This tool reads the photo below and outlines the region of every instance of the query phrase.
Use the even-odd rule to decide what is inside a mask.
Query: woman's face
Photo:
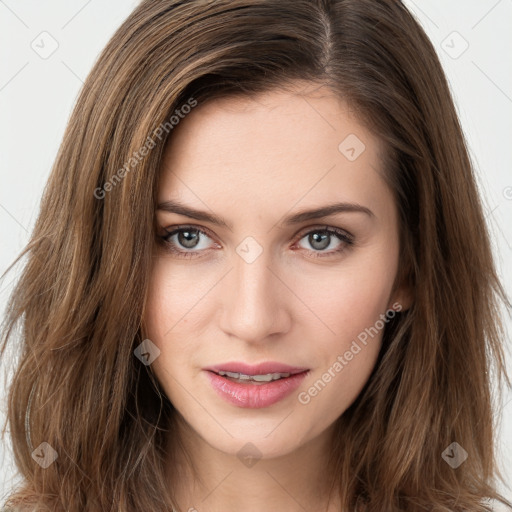
[[[399,245],[397,213],[392,194],[381,176],[380,142],[358,122],[347,106],[325,87],[309,93],[295,94],[275,90],[250,99],[222,99],[199,105],[175,127],[163,158],[156,216],[160,239],[154,262],[145,318],[145,334],[161,352],[151,365],[159,382],[193,434],[212,447],[229,454],[236,454],[248,443],[254,444],[263,458],[288,454],[323,434],[359,395],[375,364],[390,309],[405,309],[406,292],[392,289],[398,266]],[[333,205],[340,206],[322,214],[306,214]],[[222,377],[218,371],[232,372]]]

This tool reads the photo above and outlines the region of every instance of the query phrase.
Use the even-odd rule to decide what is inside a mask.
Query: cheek
[[[144,316],[148,337],[163,343],[173,337],[173,333],[179,331],[183,332],[194,331],[194,319],[201,308],[201,300],[207,296],[218,277],[205,275],[199,278],[194,270],[194,266],[178,265],[165,256],[157,259],[153,268],[147,297],[146,308]]]
[[[151,363],[151,368],[170,401],[176,405],[180,402],[180,393],[176,393],[177,383],[182,381],[183,377],[180,373],[180,368],[184,367],[183,363],[188,356],[186,351],[190,348],[181,338],[176,336],[176,331],[183,328],[182,324],[188,322],[186,317],[179,321],[186,312],[185,306],[186,298],[181,295],[176,275],[172,275],[169,271],[169,266],[165,266],[165,258],[163,262],[159,260],[154,266],[148,291],[145,311],[143,316],[144,336],[152,341],[160,351],[160,355]]]
[[[173,376],[178,377],[175,370],[180,368],[180,358],[184,361],[187,357],[187,351],[191,350],[190,341],[183,338],[182,334],[184,330],[193,330],[188,324],[192,316],[187,314],[193,307],[193,299],[190,284],[188,288],[188,293],[184,293],[187,289],[179,272],[173,271],[172,265],[166,264],[166,258],[159,258],[152,271],[144,315],[144,336],[152,341],[160,349],[160,355],[152,364],[152,368],[161,382],[167,382]]]
[[[313,274],[304,276],[295,282],[301,287],[297,290],[297,295],[307,298],[307,303],[325,325],[329,327],[332,334],[339,344],[343,344],[355,337],[366,328],[371,327],[390,306],[392,302],[391,293],[397,268],[398,251],[394,247],[376,246],[375,249],[353,254],[339,265],[321,273],[317,271]],[[311,321],[319,321],[312,317]]]
[[[204,340],[208,338],[208,330],[211,326],[215,310],[207,299],[212,297],[211,292],[220,278],[217,271],[203,270],[200,277],[196,266],[185,263],[179,263],[165,256],[161,256],[156,260],[152,271],[144,315],[144,334],[160,349],[160,355],[152,364],[152,368],[170,400],[178,406],[183,400],[181,383],[187,382],[194,377],[199,366],[198,358],[204,351]]]
[[[387,322],[382,320],[386,312],[392,281],[385,279],[374,279],[366,273],[359,275],[351,273],[349,277],[339,279],[343,286],[334,294],[317,298],[318,304],[323,312],[323,320],[334,333],[316,337],[315,352],[316,367],[305,386],[298,400],[308,408],[308,414],[322,416],[321,422],[318,427],[326,427],[335,420],[355,401],[367,382],[375,366],[381,346],[382,336]]]

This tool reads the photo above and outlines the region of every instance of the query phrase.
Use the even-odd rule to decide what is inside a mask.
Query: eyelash
[[[328,252],[311,250],[307,251],[313,254],[312,258],[325,258],[340,254],[355,244],[353,236],[341,229],[327,226],[323,226],[310,229],[305,232],[301,232],[298,241],[313,233],[326,233],[339,239],[342,243],[339,248]],[[200,253],[209,250],[199,251],[185,251],[179,250],[168,240],[174,235],[184,231],[191,230],[195,231],[209,238],[213,238],[204,230],[192,225],[182,225],[176,227],[170,231],[166,230],[166,234],[159,237],[167,250],[178,257],[191,259],[192,258],[200,257]]]

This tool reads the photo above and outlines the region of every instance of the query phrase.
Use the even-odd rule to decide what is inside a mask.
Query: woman
[[[10,389],[8,415],[16,463],[25,481],[6,504],[20,510],[85,511],[177,511],[282,510],[349,511],[492,510],[490,499],[512,505],[497,493],[490,368],[506,379],[498,305],[508,301],[495,272],[482,209],[465,143],[442,68],[424,32],[400,2],[388,0],[286,0],[194,1],[148,0],[141,3],[112,38],[87,79],[72,116],[43,199],[23,274],[13,294],[3,343],[19,321],[23,326],[21,359]]]

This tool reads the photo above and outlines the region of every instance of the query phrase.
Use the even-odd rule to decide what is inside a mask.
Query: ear
[[[409,266],[402,266],[398,272],[396,277],[392,292],[390,296],[390,302],[388,306],[389,309],[394,309],[397,311],[404,312],[410,309],[414,301],[414,281],[412,277],[412,273]]]
[[[390,302],[387,309],[393,309],[398,312],[404,312],[410,309],[414,301],[414,288],[411,283],[409,279],[404,279],[400,285],[396,287],[394,291],[391,295]]]

